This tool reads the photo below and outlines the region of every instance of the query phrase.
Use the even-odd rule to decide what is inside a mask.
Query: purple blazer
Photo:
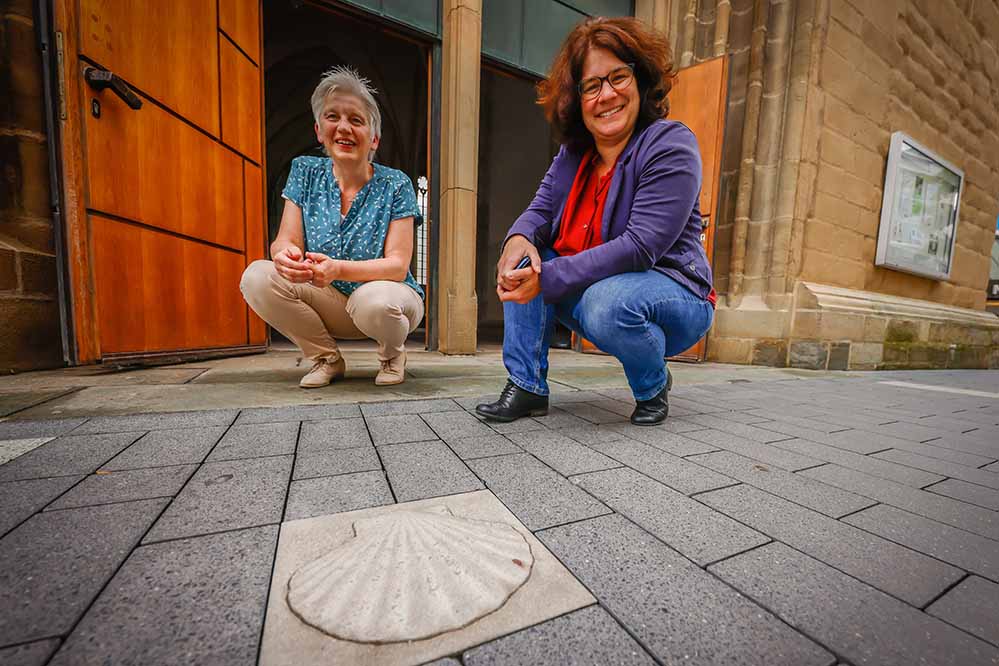
[[[634,134],[619,158],[610,184],[602,220],[602,244],[572,256],[559,256],[542,263],[541,290],[545,303],[553,303],[580,292],[599,280],[621,273],[655,270],[668,276],[701,298],[706,298],[712,288],[712,273],[700,240],[702,225],[698,206],[702,168],[696,137],[686,126],[677,121],[659,120]],[[583,154],[563,146],[552,162],[531,204],[512,226],[506,237],[519,234],[529,238],[539,250],[551,247],[557,238],[563,211]]]

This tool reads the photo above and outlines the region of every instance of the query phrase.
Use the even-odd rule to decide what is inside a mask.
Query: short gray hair
[[[368,79],[363,77],[355,70],[348,66],[336,66],[325,72],[311,97],[311,105],[316,124],[318,124],[327,98],[337,92],[354,96],[358,98],[367,112],[372,132],[372,138],[381,138],[381,118],[378,106],[374,98],[375,90]],[[368,158],[373,159],[374,150]]]

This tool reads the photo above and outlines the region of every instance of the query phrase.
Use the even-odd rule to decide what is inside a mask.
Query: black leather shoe
[[[672,386],[672,375],[667,371],[667,383],[661,392],[649,400],[637,402],[636,407],[630,418],[632,424],[640,426],[650,426],[660,424],[667,418],[669,409],[668,400],[668,394]]]
[[[542,416],[547,414],[549,401],[547,396],[538,395],[522,389],[508,381],[498,400],[492,403],[485,403],[477,405],[475,409],[478,414],[492,420],[502,422],[510,422],[525,416]]]

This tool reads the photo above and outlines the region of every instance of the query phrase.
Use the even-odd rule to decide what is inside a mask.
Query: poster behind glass
[[[958,216],[958,210],[963,181],[963,172],[933,154],[899,131],[892,138],[887,170],[879,233],[876,264],[895,269],[935,278],[946,279],[950,273]]]

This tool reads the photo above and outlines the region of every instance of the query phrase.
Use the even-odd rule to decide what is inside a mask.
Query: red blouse
[[[558,236],[553,246],[554,250],[561,256],[571,256],[603,243],[601,230],[604,207],[610,182],[614,172],[613,166],[603,177],[597,176],[596,157],[595,151],[590,151],[581,162],[568,197],[563,214]]]

